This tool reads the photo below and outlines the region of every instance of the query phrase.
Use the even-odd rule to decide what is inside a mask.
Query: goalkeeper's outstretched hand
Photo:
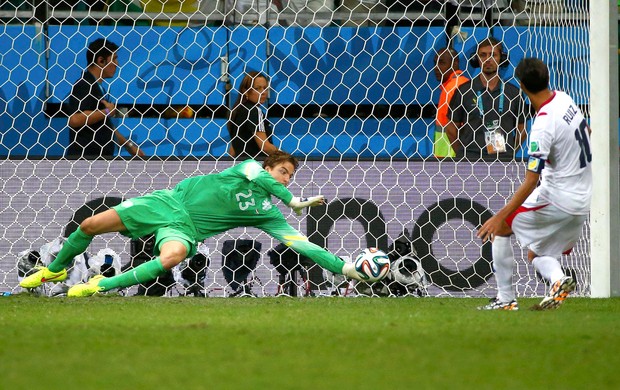
[[[312,207],[325,204],[325,196],[321,195],[311,197],[307,198],[293,197],[289,205],[295,212],[298,216],[302,215],[303,209],[307,207]]]
[[[351,279],[368,283],[374,283],[379,281],[385,278],[389,272],[389,264],[383,264],[380,268],[373,272],[370,266],[366,267],[357,265],[357,260],[356,263],[345,262],[342,269],[342,274],[347,277]],[[364,264],[369,261],[362,259]],[[376,266],[379,264],[375,264]]]
[[[348,262],[344,264],[342,272],[345,277],[359,281],[366,281],[366,277],[365,279],[355,268],[355,265],[352,263],[348,263]]]

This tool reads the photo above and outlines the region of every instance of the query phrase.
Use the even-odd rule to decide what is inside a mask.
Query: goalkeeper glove
[[[354,279],[360,281],[364,281],[367,280],[363,278],[355,268],[355,267],[354,263],[352,263],[346,262],[343,267],[342,272],[342,274],[351,279]]]
[[[311,207],[324,204],[325,203],[325,199],[323,195],[319,195],[313,197],[305,198],[295,197],[289,202],[288,206],[292,208],[298,216],[302,215],[302,210],[306,207]]]

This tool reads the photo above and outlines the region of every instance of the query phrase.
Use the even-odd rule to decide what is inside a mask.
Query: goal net
[[[46,263],[53,255],[53,242],[71,233],[83,219],[133,197],[159,189],[170,188],[186,177],[217,172],[233,165],[227,121],[245,74],[255,70],[268,76],[270,92],[262,111],[271,129],[273,145],[298,157],[302,163],[289,189],[297,196],[325,195],[329,202],[300,217],[278,203],[289,223],[320,245],[346,259],[354,259],[364,247],[377,247],[387,252],[406,247],[397,257],[405,279],[389,279],[378,285],[351,284],[293,255],[293,265],[282,266],[292,255],[279,255],[278,242],[255,228],[239,228],[205,241],[201,249],[202,258],[190,260],[152,285],[132,288],[124,293],[225,296],[250,293],[258,296],[291,295],[394,295],[478,297],[495,295],[490,245],[475,237],[478,226],[503,206],[524,177],[527,150],[521,147],[511,153],[482,158],[439,158],[435,156],[436,116],[442,86],[435,73],[436,56],[446,47],[455,50],[463,74],[472,79],[481,71],[470,62],[478,43],[491,36],[498,40],[507,59],[499,71],[502,80],[517,86],[513,69],[524,56],[539,56],[550,68],[552,88],[566,91],[588,113],[589,89],[589,10],[586,0],[468,0],[458,1],[362,0],[144,1],[132,0],[35,2],[16,0],[0,2],[0,53],[0,181],[2,209],[0,216],[0,292],[21,292],[18,281],[35,263]],[[72,136],[70,92],[87,67],[86,47],[98,37],[118,44],[118,70],[101,83],[103,97],[114,107],[108,120],[121,135],[137,145],[146,157],[131,156],[132,148],[118,142],[112,155],[78,157],[65,155]],[[148,239],[131,241],[118,234],[97,236],[85,257],[76,258],[71,283],[83,280],[105,268],[127,269],[151,257]],[[579,295],[590,294],[589,224],[570,256],[562,257],[563,268],[577,278]],[[526,252],[512,239],[518,266],[514,274],[518,296],[542,296],[548,287],[526,262]],[[45,295],[63,294],[68,286],[56,285],[38,290]],[[532,115],[527,104],[520,111],[528,131]],[[227,242],[235,244],[232,255],[224,250]]]

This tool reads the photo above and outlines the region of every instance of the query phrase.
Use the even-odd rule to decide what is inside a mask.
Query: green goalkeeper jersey
[[[287,223],[279,209],[271,201],[272,194],[287,204],[292,200],[293,196],[285,186],[277,181],[255,160],[247,160],[239,164],[218,173],[194,177],[183,180],[173,189],[173,195],[183,206],[189,215],[196,229],[198,242],[230,229],[243,226],[255,226],[259,227],[267,221],[278,220],[287,225]]]
[[[307,237],[289,225],[280,210],[271,201],[272,194],[288,205],[293,198],[292,194],[256,161],[247,160],[220,173],[194,177],[183,180],[173,190],[159,190],[147,195],[128,200],[114,207],[126,228],[123,234],[133,238],[141,237],[155,233],[156,239],[155,254],[159,254],[159,245],[168,240],[174,239],[185,243],[190,257],[195,253],[197,242],[234,228],[251,226],[260,229],[331,272],[342,273],[344,262],[338,257],[321,247],[308,241]]]
[[[290,191],[282,184],[277,181],[255,160],[247,160],[242,163],[227,169],[220,173],[186,179],[180,182],[173,190],[173,196],[182,204],[189,215],[196,229],[198,242],[235,227],[253,226],[262,230],[331,272],[342,273],[343,260],[326,250],[308,241],[306,237],[288,224],[281,212],[271,201],[272,194],[288,205],[293,197]]]

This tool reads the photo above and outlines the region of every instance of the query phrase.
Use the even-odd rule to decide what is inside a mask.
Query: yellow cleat
[[[100,292],[103,288],[98,286],[99,282],[106,277],[100,275],[96,275],[91,278],[88,282],[75,285],[70,288],[67,293],[67,297],[88,297]]]
[[[64,268],[62,271],[56,273],[52,272],[46,267],[36,267],[40,270],[24,278],[19,284],[23,288],[35,288],[40,286],[44,283],[50,283],[48,282],[56,283],[64,281],[67,277],[67,272]]]

